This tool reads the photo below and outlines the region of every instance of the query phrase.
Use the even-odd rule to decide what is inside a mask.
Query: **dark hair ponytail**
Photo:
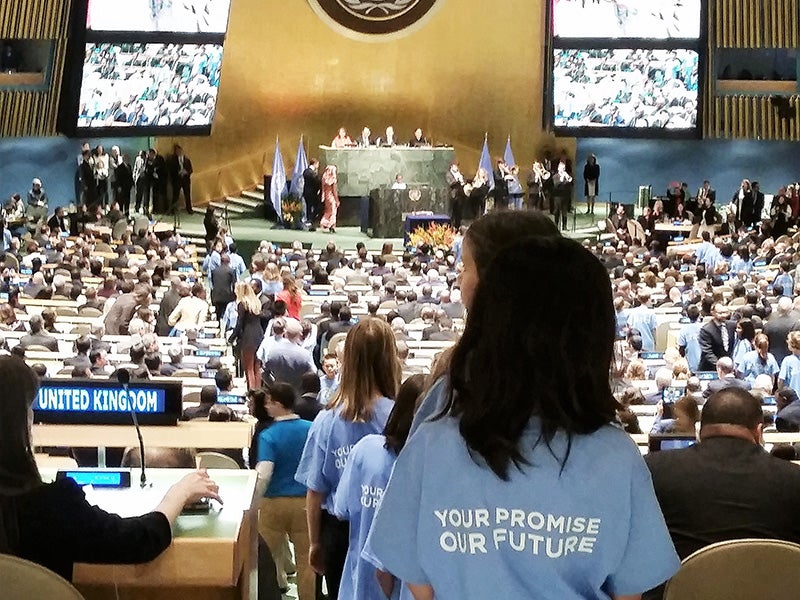
[[[563,468],[569,455],[573,435],[592,433],[615,418],[616,403],[610,389],[609,376],[615,332],[615,318],[608,276],[599,261],[576,242],[558,237],[535,237],[506,247],[481,274],[465,331],[452,356],[448,402],[440,416],[449,413],[460,420],[460,432],[471,451],[478,453],[501,479],[507,479],[509,464],[519,467],[526,463],[526,449],[519,448],[519,441],[532,416],[541,419],[540,439],[552,450],[551,443],[557,432],[565,432],[568,438],[566,454],[559,458]]]

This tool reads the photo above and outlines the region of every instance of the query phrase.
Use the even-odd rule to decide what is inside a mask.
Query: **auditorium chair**
[[[9,555],[0,554],[0,586],[3,598],[16,599],[33,599],[40,598],[50,600],[84,600],[82,595],[67,581],[51,571],[37,564]]]
[[[117,221],[112,228],[112,240],[121,240],[122,236],[127,230],[128,225],[126,220],[122,219],[124,220]]]
[[[721,542],[705,547],[689,556],[683,561],[677,573],[666,585],[664,600],[689,600],[693,599],[712,600],[781,600],[797,597],[800,586],[800,545],[779,540],[765,539],[742,539]]]
[[[89,306],[85,306],[78,309],[78,315],[85,317],[99,317],[103,315],[103,312],[99,309]]]
[[[240,467],[234,459],[219,452],[207,451],[197,452],[198,468],[213,469],[239,469]]]

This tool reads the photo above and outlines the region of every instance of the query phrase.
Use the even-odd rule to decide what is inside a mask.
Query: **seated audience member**
[[[184,408],[181,419],[185,421],[196,419],[207,419],[212,406],[216,405],[217,399],[217,387],[209,385],[202,388],[200,394],[200,402],[198,406]]]
[[[172,528],[184,506],[205,497],[219,499],[217,486],[203,471],[192,472],[173,485],[153,511],[138,517],[124,518],[104,511],[88,502],[81,487],[68,477],[52,483],[43,483],[35,462],[31,445],[29,415],[38,387],[38,378],[23,361],[14,357],[0,357],[0,379],[7,388],[0,406],[1,481],[0,488],[0,552],[13,555],[39,564],[68,580],[72,579],[74,562],[132,564],[150,562],[169,547],[172,541]]]
[[[762,448],[762,409],[760,403],[749,393],[741,388],[729,387],[713,395],[704,405],[699,436],[700,442],[688,448],[650,453],[645,458],[663,514],[679,556],[683,558],[706,546],[720,541],[745,538],[771,538],[800,543],[800,527],[795,508],[800,501],[800,471],[796,466],[769,455]]]
[[[673,379],[671,370],[663,367],[657,370],[655,375],[656,391],[644,396],[644,404],[649,405],[655,405],[662,401],[664,390],[671,385]]]
[[[454,341],[458,340],[459,336],[453,329],[453,324],[451,319],[446,316],[440,316],[439,321],[438,319],[439,330],[430,333],[427,339],[431,341],[440,341],[444,342],[449,341]]]
[[[41,346],[52,352],[58,352],[58,342],[56,338],[44,331],[44,321],[40,315],[32,315],[29,321],[30,333],[21,337],[18,346],[21,350],[25,350],[31,346]]]
[[[367,435],[351,448],[341,481],[334,499],[334,515],[350,524],[350,539],[339,596],[343,598],[385,598],[399,597],[399,588],[402,584],[389,573],[375,566],[361,555],[381,497],[387,485],[394,464],[408,437],[418,399],[424,388],[425,376],[418,374],[407,379],[399,388],[394,405],[382,434]]]
[[[47,377],[47,367],[41,363],[37,363],[31,366],[31,370],[41,379]]]
[[[91,350],[88,355],[90,364],[90,371],[93,376],[107,377],[110,372],[108,366],[108,362],[105,350]]]
[[[197,466],[195,450],[190,448],[177,448],[145,447],[146,468],[166,468],[193,469]],[[140,468],[141,464],[140,451],[139,447],[130,447],[125,449],[121,463],[121,466],[125,468]]]
[[[159,377],[161,374],[162,361],[160,353],[154,352],[146,354],[144,360],[144,364],[147,369],[150,378],[155,377]]]
[[[714,393],[729,387],[738,387],[745,390],[749,390],[751,386],[745,381],[736,377],[733,361],[730,357],[722,357],[717,360],[716,368],[718,379],[710,381],[708,386],[703,393],[704,397],[707,398]]]
[[[55,334],[59,333],[58,329],[54,326],[57,319],[57,316],[55,312],[52,308],[46,308],[40,313],[43,321],[43,330],[48,333]]]
[[[784,388],[775,393],[777,408],[777,412],[775,416],[775,425],[778,432],[796,432],[800,431],[800,400],[797,393],[791,388]]]
[[[287,535],[294,546],[298,577],[298,594],[300,600],[313,600],[315,596],[315,577],[309,561],[310,544],[306,520],[306,487],[294,479],[311,426],[310,422],[302,419],[293,411],[297,395],[291,385],[276,382],[270,388],[265,407],[275,422],[259,434],[257,456],[258,490],[263,497],[260,505],[258,526],[260,534],[268,546],[277,566],[283,553],[284,541]],[[277,568],[279,588],[289,588],[282,568]]]
[[[75,355],[64,359],[64,366],[71,367],[81,366],[82,367],[91,368],[92,362],[89,358],[89,351],[92,347],[92,340],[87,336],[84,335],[75,340]]]
[[[233,375],[229,369],[221,368],[217,370],[214,378],[216,387],[217,393],[225,393],[230,392],[233,388]]]
[[[80,365],[74,365],[70,376],[74,379],[91,378],[91,372],[89,367]]]
[[[320,390],[320,379],[316,372],[310,371],[302,375],[300,387],[300,395],[295,404],[294,412],[299,415],[302,419],[312,422],[323,407],[318,398]]]
[[[660,434],[664,433],[685,434],[694,434],[696,430],[696,425],[700,417],[700,413],[697,403],[692,396],[686,395],[681,398],[673,404],[667,404],[663,402],[660,404],[656,419],[650,433]]]
[[[430,389],[416,415],[417,427],[398,457],[362,554],[367,560],[400,579],[417,598],[494,598],[501,589],[503,598],[566,598],[635,597],[671,577],[680,567],[639,452],[627,434],[614,425],[618,404],[611,394],[609,378],[615,335],[615,316],[607,273],[596,258],[574,241],[558,237],[551,222],[538,211],[513,213],[517,227],[536,224],[538,236],[504,245],[485,242],[507,228],[502,210],[472,222],[464,242],[461,286],[468,312],[464,334],[453,351],[447,373]],[[519,553],[496,528],[486,561],[472,561],[467,554],[453,555],[441,542],[443,530],[437,507],[470,507],[472,518],[504,506],[528,513],[568,504],[575,515],[587,511],[603,522],[603,548],[617,558],[603,566],[566,551],[554,535],[549,542],[557,560],[531,560],[536,548],[530,543]],[[432,412],[445,418],[424,420]]]
[[[223,404],[213,404],[209,410],[208,419],[209,422],[228,422],[237,420],[235,413],[230,407]]]
[[[179,345],[169,347],[168,354],[170,362],[162,365],[159,373],[163,376],[171,376],[178,370],[184,369],[183,361],[184,353],[182,349]]]

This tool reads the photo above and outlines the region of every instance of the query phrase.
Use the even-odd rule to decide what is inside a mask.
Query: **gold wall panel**
[[[716,47],[735,48],[790,48],[800,46],[800,0],[712,0],[709,5],[709,22],[712,33],[709,37]]]
[[[0,137],[41,136],[51,136],[56,134],[56,123],[60,90],[64,67],[68,18],[71,0],[0,0],[0,39],[30,39],[53,40],[53,58],[51,68],[49,89],[38,91],[0,90]]]
[[[381,43],[358,42],[339,35],[324,24],[304,1],[233,0],[222,68],[221,88],[212,136],[208,138],[161,138],[156,142],[162,151],[169,151],[173,143],[179,141],[193,161],[197,200],[222,197],[259,182],[264,173],[270,173],[276,134],[279,138],[287,170],[292,168],[300,133],[309,156],[318,156],[318,146],[330,142],[341,124],[354,136],[367,124],[375,135],[382,135],[386,125],[393,125],[399,140],[409,139],[417,125],[436,141],[453,143],[465,173],[475,172],[484,136],[488,132],[491,154],[501,156],[510,133],[516,160],[525,168],[544,147],[574,149],[574,140],[555,140],[542,130],[542,91],[544,67],[544,0],[507,0],[499,10],[489,10],[485,0],[446,0],[425,26],[403,38]]]

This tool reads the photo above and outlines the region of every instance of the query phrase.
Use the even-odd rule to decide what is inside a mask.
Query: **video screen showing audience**
[[[90,0],[87,18],[87,29],[94,31],[177,32],[182,33],[226,33],[230,0]]]
[[[554,36],[562,38],[595,38],[612,39],[625,38],[648,39],[698,39],[700,35],[701,17],[701,0],[553,0],[553,18]]]
[[[553,103],[554,127],[571,128],[653,128],[671,130],[691,129],[696,127],[698,96],[698,53],[692,50],[618,49],[555,49],[554,54]]]
[[[86,45],[78,118],[78,128],[132,127],[187,128],[211,126],[214,117],[219,86],[222,55],[222,44],[123,44],[91,43]]]

